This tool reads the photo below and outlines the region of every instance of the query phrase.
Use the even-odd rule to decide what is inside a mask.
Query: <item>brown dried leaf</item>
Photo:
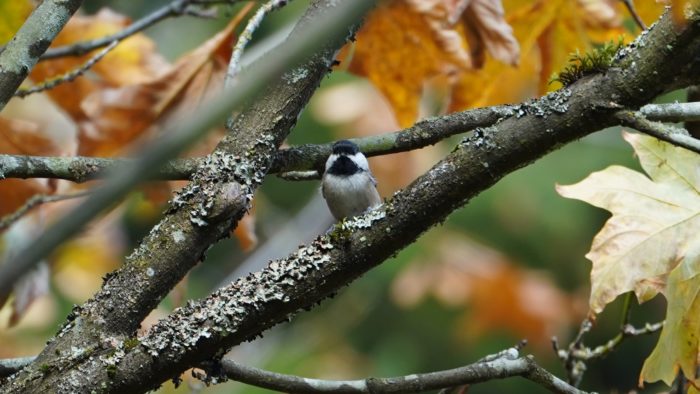
[[[46,156],[53,156],[61,153],[54,141],[44,136],[39,130],[35,123],[21,120],[0,117],[0,153],[7,154],[12,154]],[[17,179],[2,179],[0,183],[0,194],[2,198],[0,205],[0,216],[6,215],[14,211],[33,195],[39,193],[46,193],[52,191],[47,182],[36,179],[21,180]]]
[[[83,135],[80,148],[80,154],[106,156],[113,155],[124,149],[127,144],[153,127],[151,134],[157,132],[159,127],[174,120],[174,116],[184,116],[197,108],[202,101],[220,91],[230,55],[233,31],[253,4],[249,4],[223,30],[192,52],[179,59],[174,66],[157,78],[142,83],[120,87],[108,88],[94,92],[80,104],[87,118],[86,122],[82,123]]]
[[[91,69],[97,78],[79,78],[72,82],[59,85],[46,93],[78,123],[87,119],[80,107],[82,100],[90,94],[103,88],[143,82],[154,78],[167,69],[168,64],[156,51],[155,44],[146,35],[138,33],[132,36],[122,42]],[[108,9],[103,9],[96,14],[89,16],[77,15],[72,18],[52,43],[53,47],[66,45],[85,40],[99,38],[121,30],[130,24],[130,20],[126,17]],[[95,54],[94,52],[78,57],[65,57],[41,62],[36,65],[29,76],[36,83],[62,75],[79,67]]]
[[[464,25],[471,34],[467,36],[474,64],[478,68],[482,67],[485,60],[484,49],[488,51],[494,59],[511,66],[517,66],[519,62],[520,49],[517,41],[514,36],[512,27],[506,22],[504,10],[500,0],[472,0],[462,17]]]

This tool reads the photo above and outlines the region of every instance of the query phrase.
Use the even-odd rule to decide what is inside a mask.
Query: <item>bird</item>
[[[376,181],[371,173],[367,159],[356,144],[348,140],[339,140],[333,144],[332,151],[326,162],[321,189],[324,198],[333,217],[338,221],[360,215],[371,208],[381,204],[381,199],[376,187]]]

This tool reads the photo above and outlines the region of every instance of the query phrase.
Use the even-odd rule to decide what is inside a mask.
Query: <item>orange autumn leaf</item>
[[[459,327],[459,335],[471,339],[478,337],[488,331],[497,330],[508,331],[519,337],[523,337],[543,348],[549,348],[551,335],[560,332],[577,317],[573,310],[574,301],[554,285],[551,279],[542,273],[518,267],[504,255],[462,236],[450,235],[433,244],[429,258],[419,257],[396,278],[391,287],[392,300],[402,307],[413,307],[430,295],[450,308],[464,307],[465,311]]]
[[[460,24],[450,21],[454,4],[435,0],[392,0],[381,4],[375,11],[370,14],[357,36],[357,41],[349,68],[351,72],[367,77],[391,102],[400,124],[405,126],[415,121],[424,81],[434,76],[444,74],[455,74],[472,66],[471,56],[467,50],[464,27]]]
[[[108,86],[117,86],[145,81],[154,78],[167,68],[168,64],[156,51],[155,43],[144,34],[138,33],[124,40],[90,70],[100,78],[79,78],[70,83],[59,85],[46,93],[77,122],[85,121],[86,116],[80,107],[82,100],[90,94]],[[86,40],[99,38],[118,32],[130,24],[129,18],[108,9],[104,9],[92,16],[77,15],[72,18],[52,43],[52,47],[67,45]],[[99,50],[79,57],[64,57],[38,63],[32,71],[30,78],[36,83],[62,75],[81,66]]]
[[[110,156],[123,151],[127,145],[147,131],[156,131],[181,109],[193,109],[206,97],[219,91],[230,53],[234,30],[254,4],[249,4],[218,34],[171,66],[156,52],[155,44],[143,34],[137,34],[123,41],[92,69],[96,78],[80,78],[52,89],[48,93],[71,117],[79,127],[80,135],[78,153],[84,155]],[[130,23],[128,19],[111,11],[104,10],[94,16],[74,18],[56,40],[56,45],[63,45],[111,34],[122,29]],[[31,75],[33,81],[42,81],[65,73],[82,65],[91,55],[76,58],[63,58],[41,62]]]
[[[658,20],[658,19],[663,13],[665,9],[666,5],[664,1],[654,0],[649,0],[647,1],[638,1],[634,3],[636,11],[647,26],[651,25]]]
[[[38,129],[37,125],[31,122],[0,117],[0,153],[5,154],[48,156],[58,155],[60,150],[52,140],[44,136]],[[0,217],[13,212],[35,193],[48,193],[51,189],[47,183],[37,179],[22,180],[18,179],[4,179],[0,184],[0,194],[2,198],[0,205]]]
[[[158,77],[142,83],[120,87],[103,89],[87,97],[80,105],[88,117],[88,124],[83,125],[84,134],[79,153],[94,155],[112,155],[124,149],[126,145],[153,127],[157,129],[172,120],[172,115],[177,114],[181,116],[194,110],[206,98],[219,92],[222,87],[227,65],[230,55],[233,31],[248,11],[252,8],[252,4],[246,7],[220,32],[195,50],[183,56],[171,67]]]
[[[625,32],[621,24],[626,15],[620,2],[613,0],[536,0],[525,2],[521,0],[466,0],[392,0],[385,3],[372,13],[359,33],[348,69],[354,73],[368,78],[388,99],[401,126],[407,126],[417,119],[419,112],[418,108],[426,86],[430,86],[437,77],[445,78],[452,87],[451,101],[447,107],[450,112],[478,106],[515,102],[547,91],[555,87],[548,84],[551,75],[566,65],[572,52],[589,50],[594,45],[617,39]],[[483,55],[488,51],[491,57]]]

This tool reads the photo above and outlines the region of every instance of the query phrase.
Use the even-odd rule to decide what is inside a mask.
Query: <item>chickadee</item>
[[[347,217],[353,217],[361,214],[370,208],[380,204],[381,200],[376,188],[376,181],[372,175],[366,158],[360,151],[356,144],[347,140],[340,140],[333,145],[332,154],[327,158],[324,174],[322,180],[322,193],[332,214],[337,221]]]

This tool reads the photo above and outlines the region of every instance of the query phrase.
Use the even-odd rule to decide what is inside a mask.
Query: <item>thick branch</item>
[[[0,54],[0,111],[2,110],[42,55],[73,14],[82,4],[82,0],[45,0],[39,4],[13,38]]]

